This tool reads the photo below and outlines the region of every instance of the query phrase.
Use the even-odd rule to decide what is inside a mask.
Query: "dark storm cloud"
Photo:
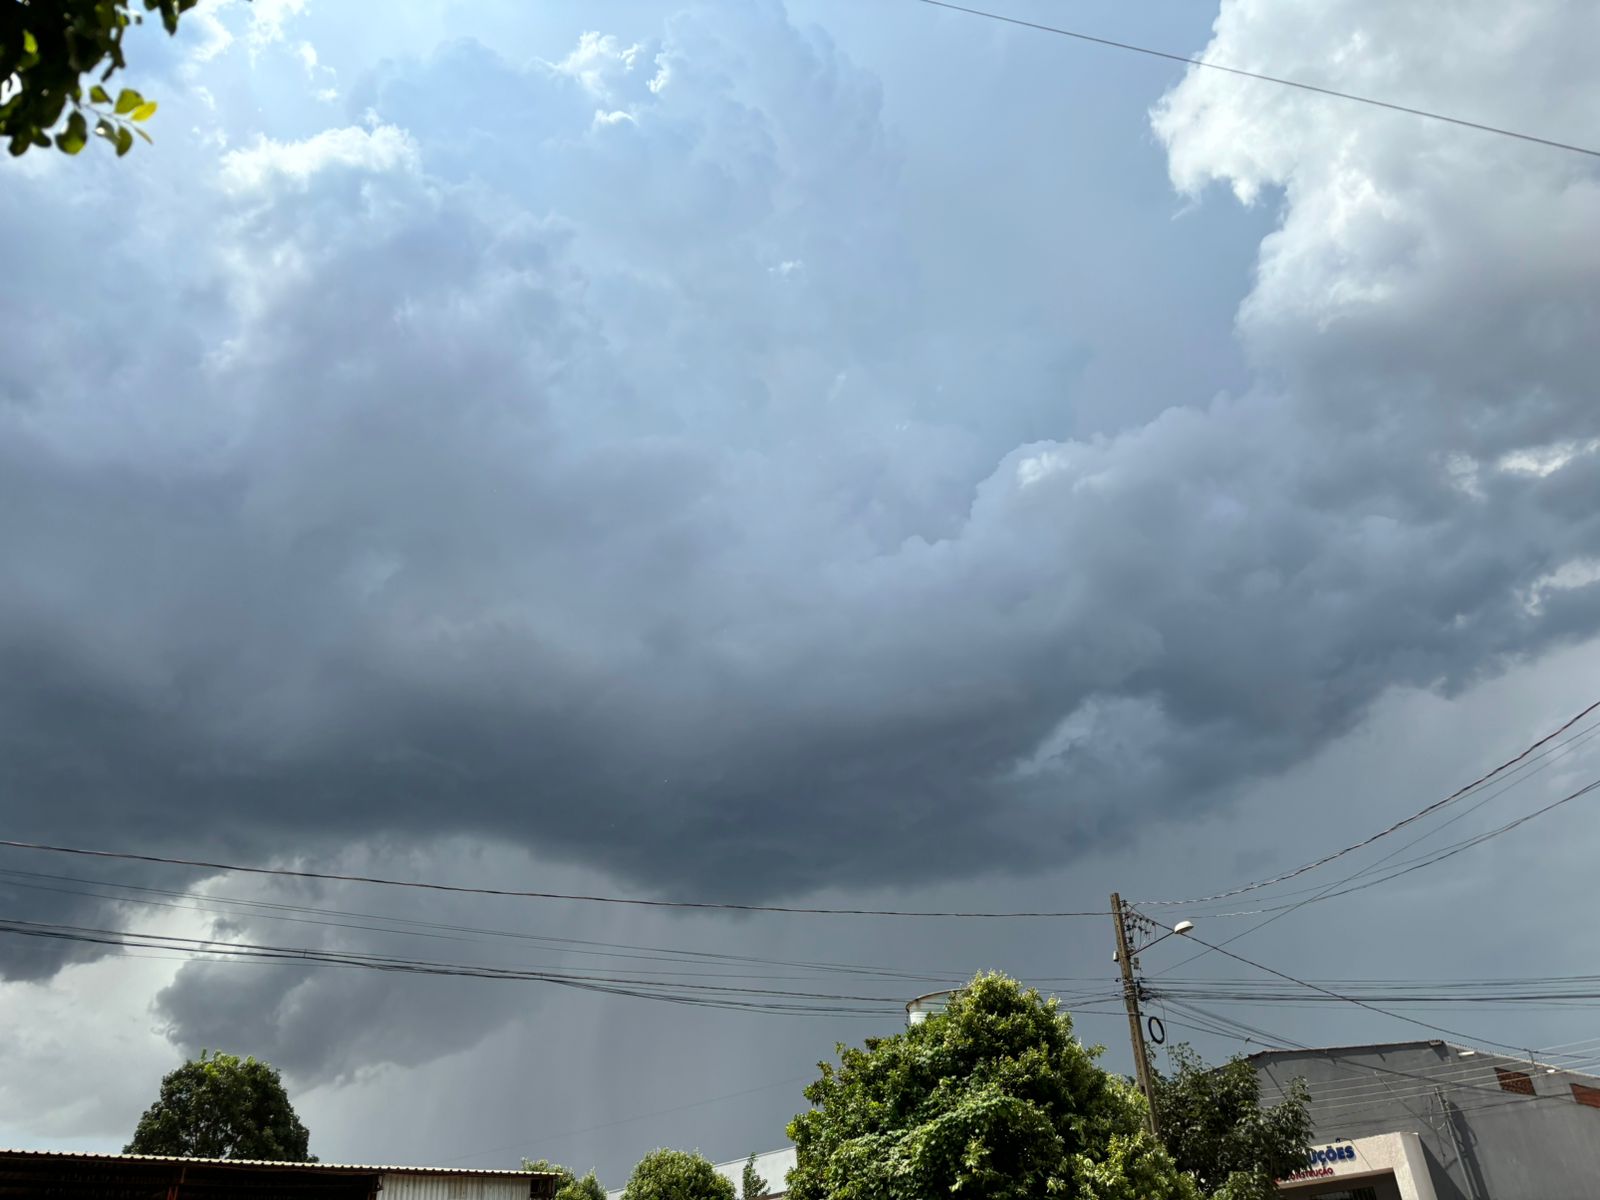
[[[16,252],[17,269],[101,339],[67,338],[10,292],[6,314],[32,335],[0,383],[0,742],[10,827],[20,837],[269,860],[374,839],[478,835],[606,869],[639,888],[724,899],[1025,869],[1078,856],[1151,814],[1204,813],[1244,782],[1304,759],[1396,685],[1454,688],[1516,657],[1596,630],[1597,597],[1581,566],[1600,551],[1592,340],[1554,316],[1505,325],[1508,311],[1595,303],[1598,274],[1520,260],[1490,204],[1456,233],[1491,230],[1518,271],[1466,306],[1380,230],[1360,249],[1412,291],[1362,293],[1333,316],[1289,285],[1336,297],[1337,254],[1316,259],[1318,176],[1292,197],[1240,323],[1262,381],[1244,397],[1180,397],[1157,419],[1115,437],[1066,441],[1073,355],[1060,329],[1017,327],[1014,314],[1059,281],[1019,277],[1012,298],[925,296],[918,265],[940,250],[901,188],[874,81],[773,7],[755,4],[669,24],[645,44],[588,37],[563,63],[516,68],[472,42],[380,70],[355,90],[348,125],[232,150],[146,225],[111,227],[125,290],[165,300],[138,332],[72,308],[54,260]],[[36,223],[67,180],[17,176],[4,207]],[[1577,438],[1566,464],[1541,475],[1505,457]],[[109,205],[92,199],[64,220],[99,229]],[[168,1015],[198,1029],[197,1000],[179,990]],[[1441,204],[1442,184],[1406,193],[1418,212]],[[10,975],[43,969],[5,952]]]

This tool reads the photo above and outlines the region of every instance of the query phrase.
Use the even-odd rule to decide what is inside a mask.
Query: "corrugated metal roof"
[[[9,1156],[103,1162],[137,1162],[174,1165],[204,1165],[372,1174],[409,1174],[484,1177],[556,1177],[554,1172],[528,1172],[520,1170],[396,1165],[290,1162],[267,1160],[199,1158],[118,1153],[21,1149],[0,1149],[0,1157]]]

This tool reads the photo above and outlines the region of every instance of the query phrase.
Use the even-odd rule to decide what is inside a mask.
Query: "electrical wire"
[[[476,942],[502,938],[534,943],[541,948],[564,954],[701,965],[753,965],[799,969],[811,972],[865,976],[919,983],[933,983],[970,978],[970,972],[918,971],[855,964],[776,959],[688,949],[590,941],[511,930],[412,920],[404,917],[222,896],[67,876],[0,870],[0,877],[16,887],[106,900],[115,903],[203,912],[399,935]],[[90,888],[120,889],[141,893],[135,897],[112,894]],[[149,895],[167,896],[191,901],[187,903],[153,899]],[[60,883],[84,884],[89,887],[66,887]]]
[[[1521,778],[1513,778],[1471,806],[1363,869],[1317,889],[1305,889],[1316,893],[1297,902],[1238,913],[1214,914],[1218,916],[1242,916],[1270,913],[1275,915],[1223,940],[1222,945],[1229,945],[1310,904],[1351,894],[1443,860],[1582,795],[1590,789],[1586,787],[1528,816],[1498,829],[1406,861],[1399,869],[1359,885],[1345,886],[1391,861],[1406,850],[1431,837],[1546,769],[1600,733],[1600,721],[1578,734],[1531,757],[1524,752],[1524,761],[1507,774],[1513,777],[1527,771]],[[1202,950],[1173,964],[1157,974],[1167,974],[1205,956],[1210,951]],[[1503,767],[1490,775],[1498,777]]]
[[[0,919],[0,933],[79,943],[182,951],[198,956],[345,965],[381,971],[524,982],[542,982],[589,991],[713,1007],[789,1013],[877,1016],[903,1012],[903,1000],[897,996],[859,995],[674,982],[627,977],[412,959],[354,951],[189,938],[175,935]]]
[[[1596,701],[1516,755],[1440,800],[1435,801],[1366,838],[1271,878],[1254,882],[1203,897],[1183,899],[1150,899],[1134,901],[1136,905],[1146,907],[1165,907],[1194,905],[1213,902],[1263,889],[1292,879],[1365,848],[1455,802],[1481,787],[1531,756],[1600,708],[1600,701]]]
[[[1487,1044],[1505,1049],[1518,1050],[1522,1048],[1490,1039],[1477,1037],[1399,1013],[1392,1012],[1358,998],[1344,995],[1323,986],[1303,980],[1240,955],[1221,946],[1206,942],[1190,932],[1186,935],[1192,940],[1239,962],[1310,990],[1316,991],[1370,1011],[1453,1037],[1466,1039],[1469,1043]],[[1145,917],[1160,928],[1170,928]]]
[[[1489,979],[1443,980],[1316,980],[1320,985],[1336,987],[1341,998],[1353,996],[1373,1002],[1435,1006],[1561,1002],[1592,1002],[1600,999],[1600,974]],[[1335,1003],[1328,994],[1307,994],[1294,985],[1255,980],[1205,979],[1175,979],[1163,981],[1157,994],[1173,998],[1260,1004]]]
[[[1549,1073],[1551,1068],[1530,1064],[1526,1059],[1512,1059],[1496,1055],[1484,1055],[1484,1061],[1474,1063],[1455,1060],[1438,1071],[1416,1072],[1395,1072],[1416,1083],[1432,1086],[1448,1085],[1469,1090],[1504,1092],[1498,1071],[1510,1071],[1530,1076]],[[1312,1092],[1320,1107],[1371,1097],[1379,1093],[1372,1078],[1342,1080],[1336,1083],[1317,1086]],[[1354,1068],[1378,1074],[1380,1069],[1364,1063],[1351,1063]],[[1584,1074],[1572,1068],[1554,1068],[1559,1072]],[[1475,1052],[1475,1057],[1485,1052]]]
[[[1097,45],[1201,68],[1411,115],[1586,156],[1600,158],[1600,150],[1500,127],[1296,80],[1229,66],[1198,58],[1098,36],[941,0],[918,0],[927,5]]]
[[[1311,901],[1266,906],[1258,909],[1205,913],[1205,919],[1237,918],[1294,909],[1330,897],[1340,887],[1377,871],[1386,863],[1392,862],[1407,850],[1433,837],[1555,765],[1559,761],[1600,736],[1600,722],[1596,722],[1563,742],[1546,748],[1504,775],[1502,785],[1484,794],[1474,803],[1369,865],[1332,883],[1278,892],[1272,899],[1285,899],[1290,896],[1311,895]],[[1431,851],[1407,862],[1419,861],[1437,851]]]
[[[1560,807],[1600,789],[1600,777],[1584,786],[1532,812],[1493,829],[1464,840],[1382,877],[1332,893],[1323,898],[1330,899],[1366,889],[1438,863],[1517,828]]]
[[[1224,940],[1217,949],[1237,941],[1307,905],[1352,894],[1436,864],[1512,830],[1532,820],[1600,788],[1599,778],[1551,803],[1503,825],[1410,861],[1410,864],[1363,883],[1341,888],[1341,884],[1359,877],[1361,872],[1329,885],[1316,895],[1292,904],[1255,910],[1256,913],[1275,913],[1267,919]],[[1210,950],[1201,950],[1156,974],[1177,969],[1205,956]],[[1241,913],[1236,915],[1254,915],[1254,913]]]
[[[0,933],[112,947],[113,953],[146,950],[171,951],[188,960],[233,964],[337,967],[506,981],[539,982],[631,997],[722,1008],[810,1015],[881,1016],[904,1013],[904,996],[809,991],[642,977],[636,968],[627,975],[583,973],[538,967],[436,961],[351,950],[186,937],[177,935],[0,918]],[[1074,1015],[1106,1015],[1092,1006],[1114,1003],[1121,995],[1102,989],[1082,992],[1072,998]]]
[[[781,914],[910,918],[1017,919],[1106,917],[1109,911],[934,911],[807,907],[621,897],[481,887],[279,867],[261,867],[204,860],[0,839],[0,848],[4,848],[184,867],[214,872],[246,874],[415,889],[450,893],[675,909],[710,910]]]
[[[1460,1092],[1472,1092],[1498,1096],[1506,1094],[1511,1090],[1500,1084],[1498,1077],[1492,1074],[1482,1074],[1478,1076],[1456,1077],[1442,1077],[1437,1082],[1423,1081],[1400,1088],[1391,1088],[1380,1080],[1377,1085],[1330,1097],[1324,1096],[1320,1090],[1312,1090],[1319,1117],[1329,1114],[1350,1111],[1368,1106],[1380,1099],[1412,1100],[1424,1098],[1438,1088]],[[1542,1092],[1535,1095],[1546,1097],[1571,1098],[1570,1091],[1557,1092]]]
[[[1311,1110],[1319,1122],[1330,1116],[1368,1107],[1377,1100],[1387,1099],[1406,1107],[1408,1102],[1428,1098],[1438,1087],[1502,1095],[1506,1092],[1495,1075],[1477,1083],[1475,1075],[1495,1069],[1496,1064],[1527,1073],[1528,1061],[1485,1052],[1484,1062],[1473,1065],[1457,1063],[1445,1071],[1420,1073],[1348,1058],[1333,1051],[1318,1051],[1292,1039],[1185,1002],[1173,1000],[1168,1002],[1185,1013],[1191,1023],[1173,1022],[1183,1027],[1246,1043],[1297,1050],[1328,1057],[1331,1061],[1344,1063],[1353,1071],[1366,1073],[1371,1077],[1312,1088]],[[1570,1099],[1566,1094],[1546,1093],[1524,1099]],[[1268,1075],[1265,1079],[1286,1096],[1282,1083]],[[1401,1084],[1389,1084],[1384,1077],[1400,1078]],[[1334,1118],[1348,1125],[1343,1115]],[[1557,1070],[1576,1073],[1566,1066]]]

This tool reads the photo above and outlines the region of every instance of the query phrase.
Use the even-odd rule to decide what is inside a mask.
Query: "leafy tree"
[[[699,1154],[668,1149],[658,1149],[645,1156],[637,1165],[622,1195],[622,1200],[736,1200],[733,1184],[717,1172],[709,1160]]]
[[[863,1049],[839,1047],[840,1065],[821,1064],[822,1077],[805,1090],[813,1108],[792,1120],[788,1131],[797,1148],[798,1165],[788,1178],[791,1200],[922,1200],[939,1195],[975,1200],[1197,1200],[1196,1185],[1146,1133],[1143,1102],[1131,1085],[1097,1066],[1098,1048],[1086,1048],[1074,1038],[1070,1016],[1034,991],[1000,975],[980,975],[941,1012],[894,1036],[868,1040]]]
[[[1156,1106],[1165,1146],[1179,1166],[1190,1173],[1207,1193],[1229,1200],[1273,1200],[1277,1193],[1274,1181],[1304,1167],[1312,1125],[1307,1108],[1309,1097],[1303,1082],[1298,1080],[1277,1106],[1261,1108],[1259,1078],[1250,1063],[1240,1056],[1217,1068],[1209,1068],[1189,1046],[1179,1044],[1169,1048],[1172,1075],[1155,1077]]]
[[[143,1115],[125,1152],[169,1156],[315,1162],[308,1150],[309,1133],[295,1113],[276,1069],[256,1059],[203,1051],[200,1057],[164,1076],[158,1100]]]
[[[53,144],[50,133],[70,106],[65,125],[52,139],[57,148],[72,155],[81,151],[92,132],[111,143],[120,157],[132,147],[135,134],[150,140],[139,124],[155,113],[157,105],[132,89],[122,88],[114,98],[103,85],[125,65],[122,44],[128,26],[142,23],[145,15],[136,6],[139,0],[0,0],[0,111],[0,133],[13,155]],[[197,0],[142,0],[144,12],[158,12],[168,34],[176,32],[180,15],[194,6]],[[83,77],[98,72],[86,88]]]
[[[756,1155],[752,1153],[743,1167],[741,1189],[741,1200],[761,1200],[768,1192],[768,1182],[756,1170]]]
[[[553,1200],[606,1200],[606,1192],[597,1179],[594,1171],[590,1170],[586,1175],[579,1177],[570,1169],[544,1159],[534,1160],[522,1159],[522,1169],[530,1172],[553,1173],[561,1177]]]

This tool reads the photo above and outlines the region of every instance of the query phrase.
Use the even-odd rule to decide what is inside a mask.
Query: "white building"
[[[1463,1200],[1591,1200],[1600,1195],[1600,1078],[1555,1064],[1431,1040],[1366,1045],[1269,1050],[1249,1056],[1270,1104],[1302,1081],[1308,1089],[1315,1155],[1305,1169],[1279,1185],[1292,1200]]]
[[[159,1197],[165,1200],[236,1200],[241,1196],[270,1197],[274,1200],[453,1200],[549,1200],[560,1178],[554,1174],[518,1171],[209,1159],[120,1154],[0,1150],[0,1196],[49,1197],[65,1200],[132,1200],[136,1197]]]

